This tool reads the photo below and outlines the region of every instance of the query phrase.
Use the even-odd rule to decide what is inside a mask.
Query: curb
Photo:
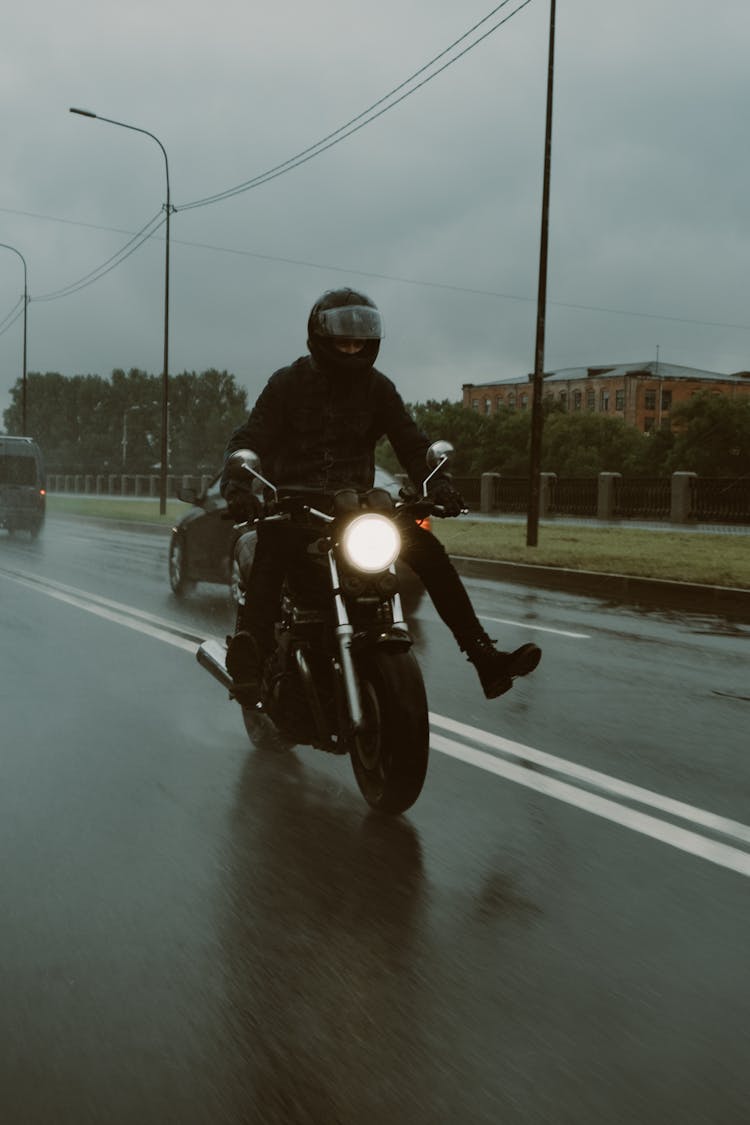
[[[738,619],[750,623],[750,590],[737,588],[685,583],[668,580],[498,561],[452,555],[451,559],[459,573],[464,576],[499,581],[521,583],[596,597],[632,602],[654,607],[673,608],[696,613],[730,613]]]

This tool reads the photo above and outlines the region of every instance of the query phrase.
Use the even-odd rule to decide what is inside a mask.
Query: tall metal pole
[[[15,253],[21,260],[23,264],[24,276],[23,315],[23,347],[22,370],[22,412],[21,435],[27,435],[27,320],[28,298],[27,275],[27,266],[24,256],[14,247],[8,244],[0,243],[0,247],[8,249]]]
[[[532,404],[529,478],[529,495],[526,546],[536,546],[538,542],[538,530],[540,503],[542,432],[543,428],[543,388],[547,271],[552,118],[555,26],[556,0],[550,0],[550,22],[545,142],[538,297]]]
[[[116,125],[151,137],[159,146],[164,157],[166,173],[166,244],[164,298],[164,332],[163,355],[160,471],[160,514],[165,514],[166,510],[169,450],[169,389],[168,376],[169,302],[170,246],[170,217],[172,211],[168,160],[166,151],[161,141],[152,132],[122,122],[104,117],[90,111],[71,107],[70,112]]]

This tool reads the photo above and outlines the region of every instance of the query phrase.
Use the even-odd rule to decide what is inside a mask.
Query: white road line
[[[550,776],[544,775],[484,751],[432,732],[430,741],[432,748],[481,769],[579,808],[743,875],[750,876],[750,854],[633,809]],[[559,773],[564,773],[595,786],[745,842],[750,842],[750,830],[747,826],[707,812],[501,737],[430,712],[430,723],[518,759],[535,762]],[[198,643],[169,630],[177,627],[142,611],[47,580],[35,581],[0,569],[0,575],[25,587],[115,623],[120,624],[195,655]],[[154,622],[162,621],[166,628],[150,623],[149,618]]]
[[[433,725],[467,740],[480,743],[495,751],[518,760],[532,762],[554,772],[563,774],[613,795],[655,808],[661,812],[733,838],[744,844],[750,845],[750,827],[738,822],[709,812],[589,768],[437,714],[430,713],[429,718]]]
[[[750,877],[750,854],[637,811],[554,778],[538,774],[482,751],[454,741],[434,733],[431,738],[432,748],[474,766],[603,818],[688,853],[743,875]]]
[[[180,630],[180,625],[151,613],[84,590],[61,583],[51,579],[32,576],[22,576],[0,568],[0,575],[16,580],[29,587],[36,589],[40,589],[44,592],[55,591],[67,594],[83,601],[95,603],[135,618],[141,619],[172,630]]]
[[[31,581],[18,576],[11,576],[4,573],[2,576],[28,588],[115,623],[120,624],[195,655],[197,643],[151,624],[143,619],[144,615],[134,616],[138,611],[134,611],[132,617],[129,609],[124,612],[112,610],[105,605],[88,600],[88,595],[78,596]]]
[[[590,639],[590,635],[572,631],[568,631],[540,625],[536,623],[531,623],[510,619],[505,619],[479,614],[480,618],[484,620],[520,628],[525,628],[575,639]]]

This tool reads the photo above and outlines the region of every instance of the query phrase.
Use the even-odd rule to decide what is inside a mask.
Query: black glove
[[[263,501],[249,489],[230,480],[225,486],[223,493],[227,503],[228,512],[237,523],[256,519],[263,511]]]
[[[445,478],[436,481],[434,485],[429,488],[429,496],[433,503],[444,508],[444,517],[456,517],[467,507],[461,493]]]

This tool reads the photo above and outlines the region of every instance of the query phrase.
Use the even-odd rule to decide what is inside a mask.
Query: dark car
[[[6,528],[11,534],[19,530],[27,530],[33,539],[38,535],[44,523],[46,490],[45,471],[41,450],[35,441],[29,437],[0,435],[0,527]]]
[[[193,507],[173,526],[169,547],[168,565],[170,586],[177,597],[188,594],[198,581],[226,585],[234,602],[238,599],[239,568],[235,558],[235,543],[243,533],[236,530],[231,519],[226,518],[227,504],[220,492],[220,474],[218,474],[201,494],[196,489],[181,489],[177,496]],[[412,610],[423,593],[422,584],[409,568],[404,566],[398,568],[401,591],[405,601],[405,608]],[[398,498],[401,482],[392,474],[381,468],[375,468],[375,486],[386,489],[394,498]],[[247,537],[255,532],[244,532],[243,541],[247,546]]]

